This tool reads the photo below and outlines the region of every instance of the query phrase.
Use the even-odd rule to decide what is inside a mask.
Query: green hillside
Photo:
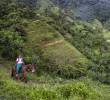
[[[97,19],[92,20],[88,21],[83,21],[70,16],[74,14],[62,8],[57,6],[49,0],[37,0],[34,5],[34,0],[32,2],[32,4],[25,0],[19,2],[15,2],[15,0],[2,0],[0,3],[0,63],[0,100],[110,100],[110,69],[109,65],[110,59],[110,47],[107,41],[110,37],[109,33],[109,29],[106,28],[104,23]],[[22,55],[25,64],[29,64],[31,63],[35,66],[36,72],[32,73],[26,69],[26,82],[28,83],[23,82],[23,77],[20,73],[20,80],[11,77],[11,70],[15,65],[15,60],[18,55]]]
[[[52,67],[56,67],[52,69],[55,71],[55,70],[57,71],[56,74],[59,70],[60,71],[62,72],[58,72],[63,74],[63,71],[63,70],[66,71],[66,72],[64,72],[65,75],[68,70],[72,70],[71,74],[76,71],[76,74],[78,70],[78,73],[83,73],[85,74],[87,69],[85,65],[84,64],[88,62],[88,61],[85,56],[80,53],[79,51],[63,38],[63,37],[60,33],[50,26],[44,22],[42,21],[35,21],[37,22],[33,22],[29,23],[28,28],[27,26],[28,39],[26,45],[28,49],[28,46],[32,48],[37,49],[36,45],[41,45],[41,48],[43,52],[43,54],[42,54],[45,60],[49,60],[48,61],[47,63],[49,64],[48,66]],[[83,66],[78,66],[76,65],[80,64]],[[50,66],[52,64],[54,65]],[[68,67],[67,68],[67,69],[64,68]]]
[[[24,99],[24,100],[28,99],[28,100],[32,99],[33,100],[40,100],[38,99],[48,100],[52,99],[53,100],[65,100],[66,97],[69,100],[74,100],[72,99],[79,100],[85,99],[90,100],[96,99],[103,100],[109,100],[110,96],[109,95],[109,86],[103,85],[100,84],[102,83],[92,82],[92,81],[88,79],[74,80],[69,80],[58,77],[56,74],[63,76],[74,78],[79,77],[79,75],[84,75],[87,71],[87,67],[83,65],[90,61],[82,54],[70,43],[57,31],[52,27],[49,25],[44,21],[32,21],[28,23],[27,27],[25,27],[25,29],[27,33],[27,39],[25,44],[24,49],[28,49],[26,50],[29,51],[34,48],[34,50],[41,48],[43,52],[42,53],[43,59],[46,59],[45,67],[47,67],[48,71],[53,72],[55,76],[52,75],[47,73],[47,71],[42,74],[43,73],[38,74],[34,74],[28,73],[27,76],[28,80],[29,80],[27,84],[19,82],[10,78],[10,74],[9,71],[12,65],[12,63],[10,66],[10,62],[7,62],[2,59],[1,63],[2,63],[1,67],[0,76],[1,77],[0,82],[3,85],[0,85],[0,90],[1,88],[0,94],[0,98],[3,98],[3,100],[14,100],[12,99],[20,100]],[[29,52],[28,56],[35,53],[33,53]],[[8,64],[4,64],[5,61]],[[105,92],[108,94],[103,94]],[[56,41],[60,41],[61,42],[56,42]],[[96,87],[95,83],[96,84],[98,85]],[[79,66],[82,65],[84,66]],[[58,72],[61,71],[60,73]]]

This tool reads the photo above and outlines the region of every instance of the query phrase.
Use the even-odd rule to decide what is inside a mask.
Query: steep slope
[[[65,40],[61,34],[49,25],[44,21],[41,21],[37,20],[39,21],[30,22],[27,28],[26,27],[28,34],[28,39],[25,47],[28,48],[34,48],[34,50],[37,50],[38,48],[36,46],[40,45],[40,48],[42,48],[43,54],[42,52],[43,58],[44,59],[45,59],[47,66],[48,68],[49,66],[50,71],[54,72],[63,76],[69,77],[73,77],[75,78],[80,76],[81,75],[85,75],[87,70],[86,64],[89,62],[86,58],[86,57],[81,54],[78,50]]]

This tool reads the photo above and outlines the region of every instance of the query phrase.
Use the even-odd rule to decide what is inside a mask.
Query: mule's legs
[[[18,82],[20,79],[20,74],[18,72],[17,77]]]
[[[24,82],[27,82],[26,77],[26,72],[23,73],[23,78]]]
[[[26,69],[22,67],[22,71],[23,81],[26,82],[27,82],[26,77]]]

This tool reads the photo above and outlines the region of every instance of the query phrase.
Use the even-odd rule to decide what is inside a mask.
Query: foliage
[[[77,95],[78,93],[79,95],[81,94],[81,97],[82,99],[87,99],[87,98],[89,99],[90,98],[92,99],[91,97],[93,95],[93,98],[98,97],[99,96],[100,97],[100,95],[96,93],[96,91],[94,91],[94,92],[92,90],[89,86],[87,86],[84,84],[79,82],[79,83],[71,83],[71,84],[66,84],[66,85],[60,87],[59,89],[61,91],[61,93],[64,97],[67,98],[67,99],[71,97],[72,98],[72,97],[74,98],[73,95]],[[89,89],[88,88],[89,88]],[[90,92],[91,91],[91,92]],[[92,92],[93,92],[93,93]],[[93,94],[94,93],[94,94]]]
[[[23,41],[21,37],[22,36],[19,36],[17,32],[16,32],[5,30],[1,31],[0,32],[0,45],[2,49],[2,56],[10,58],[15,58],[15,55],[16,57],[18,50],[19,52],[20,47],[21,49],[23,45]]]
[[[64,37],[65,38],[83,54],[89,59],[92,61],[91,66],[90,63],[88,65],[86,64],[87,65],[89,70],[91,70],[95,71],[96,74],[95,75],[96,79],[99,80],[102,82],[109,83],[109,74],[108,74],[110,71],[108,69],[109,64],[107,62],[109,59],[110,58],[106,56],[108,55],[109,57],[109,49],[107,45],[106,41],[103,35],[103,27],[100,21],[96,20],[92,21],[92,23],[90,23],[82,21],[78,21],[68,22],[66,19],[66,15],[61,23],[60,22],[52,23],[52,24],[55,28],[58,27],[57,29],[61,32]],[[58,26],[58,25],[62,24],[62,27]],[[102,81],[101,81],[101,77],[103,78]],[[104,76],[102,75],[104,72]],[[56,21],[58,21],[57,19]]]
[[[41,4],[39,9],[35,10],[30,3],[31,1],[27,1],[21,2],[16,4],[14,1],[8,0],[2,0],[0,3],[0,53],[3,57],[7,57],[10,60],[14,59],[19,53],[22,53],[25,63],[31,63],[35,64],[36,70],[35,74],[28,73],[27,76],[32,80],[28,82],[30,84],[18,83],[10,78],[8,71],[1,68],[0,73],[0,99],[5,100],[13,100],[11,99],[18,100],[16,99],[23,100],[66,100],[64,99],[71,100],[101,100],[110,100],[109,90],[109,86],[105,88],[100,85],[96,84],[96,82],[92,84],[93,80],[90,83],[86,82],[81,82],[85,76],[104,83],[110,83],[110,69],[109,65],[110,61],[109,47],[107,45],[106,41],[103,36],[103,26],[101,22],[96,19],[91,22],[86,22],[78,20],[73,20],[75,19],[70,17],[70,12],[63,10],[60,8],[55,6],[51,1],[47,0],[48,2],[41,0],[37,1],[37,3],[40,2]],[[60,43],[54,43],[57,41],[63,41]],[[99,91],[101,87],[103,91]],[[108,94],[103,93],[108,91]],[[30,2],[27,5],[26,2]],[[50,4],[51,2],[51,6],[47,6]],[[78,80],[72,80],[74,79],[80,79]],[[108,89],[104,91],[103,89]],[[0,63],[0,67],[2,66]],[[84,81],[88,81],[87,79]]]
[[[8,15],[11,9],[10,10],[10,5],[8,4],[12,3],[12,0],[3,0],[1,1],[0,2],[0,10],[1,8],[0,13],[0,18],[4,18],[7,14]]]
[[[90,85],[88,85],[83,82],[75,81],[71,81],[67,83],[61,84],[52,85],[50,84],[34,84],[36,85],[28,84],[20,83],[20,82],[18,83],[13,80],[10,80],[9,76],[7,76],[7,75],[3,73],[5,72],[0,71],[0,98],[3,100],[7,99],[10,100],[14,99],[19,100],[41,100],[39,99],[48,100],[60,100],[58,99],[62,100],[74,98],[78,98],[78,100],[87,100],[100,99],[102,98],[102,94],[97,91],[93,88],[90,87]],[[3,71],[5,71],[4,69]]]

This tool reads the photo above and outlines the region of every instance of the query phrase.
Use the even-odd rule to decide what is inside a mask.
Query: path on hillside
[[[56,40],[58,41],[50,42],[44,45],[44,47],[53,46],[53,45],[60,44],[64,42],[64,40]]]

